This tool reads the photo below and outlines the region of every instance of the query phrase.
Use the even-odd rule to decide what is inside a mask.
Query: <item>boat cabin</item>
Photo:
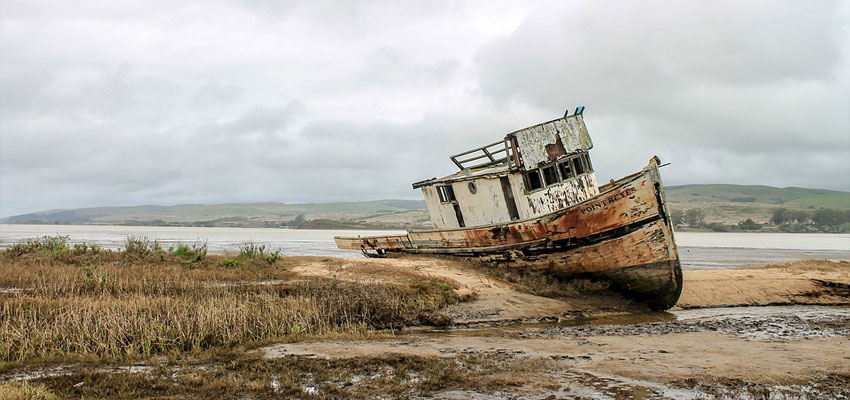
[[[592,143],[582,116],[584,109],[582,105],[570,116],[568,110],[564,117],[506,134],[504,140],[454,155],[450,158],[459,169],[456,173],[440,178],[434,178],[414,183],[413,188],[422,190],[431,219],[437,230],[481,226],[537,217],[560,210],[599,194],[599,191],[589,153]]]

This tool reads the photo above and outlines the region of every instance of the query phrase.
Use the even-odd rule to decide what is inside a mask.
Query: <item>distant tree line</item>
[[[675,226],[686,226],[694,228],[698,228],[705,227],[705,212],[701,209],[695,208],[684,211],[680,210],[672,210],[671,215],[672,221]]]
[[[305,214],[302,213],[297,215],[293,220],[288,221],[284,221],[278,224],[280,227],[291,228],[298,228],[305,224],[308,220],[306,218]]]
[[[773,212],[770,222],[780,227],[778,229],[789,232],[808,232],[812,231],[831,232],[850,232],[850,210],[820,209],[810,212],[802,210],[790,210],[783,208],[777,208]]]
[[[850,232],[850,210],[820,209],[814,211],[780,208],[775,209],[769,222],[774,225],[780,230],[786,232],[826,232],[830,233],[841,232]],[[760,224],[749,218],[736,224],[725,224],[717,222],[705,223],[705,212],[701,209],[695,208],[684,211],[680,210],[672,210],[671,215],[672,223],[676,226],[686,226],[692,228],[705,228],[720,232],[739,231],[754,231],[762,229],[765,225]]]

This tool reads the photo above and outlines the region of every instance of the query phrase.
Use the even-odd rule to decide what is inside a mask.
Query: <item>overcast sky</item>
[[[665,184],[712,183],[760,184],[850,190],[850,12],[847,1],[632,1],[544,2],[386,1],[341,2],[305,1],[0,1],[0,217],[55,208],[122,205],[242,202],[319,202],[421,197],[410,183],[455,171],[449,155],[498,140],[511,131],[563,115],[565,109],[586,105],[585,120],[595,144],[591,153],[599,180],[615,179],[642,168],[655,153],[671,165],[662,170]]]

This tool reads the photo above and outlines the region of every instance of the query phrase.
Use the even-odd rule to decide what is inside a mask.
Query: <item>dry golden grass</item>
[[[395,328],[424,321],[441,308],[458,300],[451,287],[443,282],[420,280],[401,284],[352,282],[320,278],[301,279],[288,270],[299,262],[315,262],[313,258],[264,261],[241,260],[238,266],[226,267],[219,264],[228,256],[208,256],[190,263],[171,254],[129,254],[125,252],[81,252],[69,255],[59,251],[35,251],[26,253],[3,251],[0,258],[0,361],[23,361],[72,356],[132,359],[275,339],[289,338],[295,335],[364,334],[374,329]]]
[[[9,400],[55,400],[59,398],[51,392],[43,385],[33,385],[27,382],[9,382],[0,384],[0,399]]]

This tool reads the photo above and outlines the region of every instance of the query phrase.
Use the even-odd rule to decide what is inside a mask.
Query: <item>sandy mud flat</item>
[[[441,268],[439,259],[363,260],[375,269],[379,263],[455,279],[461,289],[476,293],[477,299],[448,310],[459,329],[419,331],[384,340],[352,341],[323,341],[274,345],[258,350],[265,359],[292,358],[343,359],[366,357],[432,357],[462,360],[466,357],[497,357],[505,363],[531,363],[540,366],[531,373],[515,376],[509,388],[488,392],[464,390],[437,391],[424,397],[437,398],[845,398],[850,395],[850,272],[850,263],[819,260],[790,262],[745,269],[685,271],[685,290],[678,306],[666,313],[638,312],[627,303],[616,305],[603,298],[546,298],[527,293],[515,285],[483,276],[478,271],[460,266]],[[506,326],[499,321],[525,322]],[[356,271],[358,260],[346,268]],[[391,279],[388,274],[376,279]]]

